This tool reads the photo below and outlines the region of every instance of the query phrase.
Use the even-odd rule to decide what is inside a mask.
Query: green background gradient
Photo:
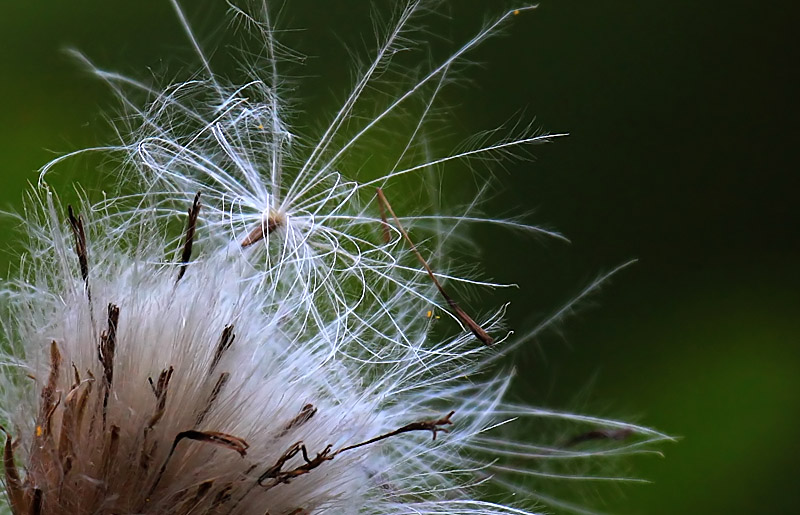
[[[481,64],[463,72],[472,81],[447,93],[461,136],[502,123],[522,108],[548,131],[571,133],[553,144],[534,148],[535,162],[513,163],[498,171],[498,185],[485,210],[492,214],[531,213],[525,220],[557,228],[572,240],[571,244],[522,240],[518,235],[484,227],[474,230],[483,251],[480,264],[494,279],[519,283],[520,289],[469,300],[473,308],[487,310],[490,302],[511,299],[510,325],[530,327],[600,273],[634,257],[639,262],[619,274],[574,317],[514,357],[519,377],[514,395],[531,403],[631,418],[682,438],[680,443],[664,446],[666,458],[635,459],[631,469],[654,484],[605,487],[595,484],[603,499],[600,509],[621,514],[790,513],[800,505],[797,472],[800,453],[800,231],[797,190],[799,126],[797,35],[797,2],[707,1],[542,1],[539,9],[514,20],[501,38],[491,39],[470,57]],[[1,209],[19,210],[27,181],[36,181],[36,169],[59,153],[111,140],[103,113],[113,113],[117,106],[108,90],[60,50],[78,47],[102,66],[141,78],[167,69],[173,74],[198,68],[167,0],[127,2],[34,0],[4,3],[0,9],[0,103]],[[332,52],[340,59],[317,57],[306,91],[308,119],[347,89],[351,72],[332,34],[340,34],[342,45],[372,40],[366,1],[317,2],[290,1],[285,9],[293,27],[309,27],[301,36],[304,51]],[[509,7],[503,2],[458,1],[445,10],[452,19],[433,19],[430,28],[450,41],[463,41],[486,16]],[[220,40],[222,1],[184,1],[195,29],[209,43]],[[78,179],[88,191],[101,188],[105,179],[84,163],[62,167],[50,182],[58,189]],[[7,268],[16,248],[8,218],[0,228],[4,239],[2,263]]]

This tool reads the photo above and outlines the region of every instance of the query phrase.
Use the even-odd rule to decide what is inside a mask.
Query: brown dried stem
[[[246,451],[249,446],[243,439],[225,433],[217,432],[189,430],[178,433],[168,454],[158,473],[154,482],[149,491],[148,498],[152,496],[158,486],[177,447],[180,442],[185,439],[221,446],[232,450],[238,453],[242,457],[246,456]]]
[[[117,330],[119,319],[119,307],[109,302],[107,310],[107,329],[102,332],[100,338],[100,343],[98,346],[98,356],[103,368],[103,405],[102,409],[103,427],[105,427],[110,389],[113,382],[114,360],[117,338]]]
[[[281,484],[288,484],[291,480],[308,473],[315,469],[327,461],[333,460],[339,454],[365,446],[405,433],[416,431],[432,431],[434,441],[439,431],[448,432],[443,426],[452,424],[451,418],[455,411],[452,411],[445,416],[436,420],[412,422],[395,430],[378,436],[360,443],[343,447],[331,453],[332,445],[328,445],[313,458],[309,458],[307,449],[302,441],[297,442],[281,455],[274,465],[267,469],[257,480],[258,485],[269,489]],[[302,455],[304,463],[292,469],[286,471],[282,470],[285,464],[299,453]],[[265,484],[268,479],[272,481]]]
[[[224,327],[209,368],[209,376],[213,374],[221,359],[224,353],[232,344],[235,339],[235,333],[233,333],[234,326],[230,324]]]
[[[192,250],[198,217],[201,205],[200,198],[201,193],[198,191],[195,196],[192,204],[188,211],[188,216],[183,247],[181,257],[181,266],[178,275],[176,279],[176,283],[180,281],[184,275],[186,271],[191,258]]]
[[[11,507],[13,513],[23,513],[23,509],[27,505],[22,483],[19,473],[16,467],[14,455],[14,448],[12,436],[8,433],[4,427],[0,426],[0,429],[6,436],[3,459],[6,491]]]
[[[76,216],[71,205],[68,205],[68,220],[74,236],[76,252],[79,262],[79,266],[82,277],[88,288],[88,262],[87,241],[84,227],[83,220],[80,214]]]
[[[483,343],[488,346],[494,344],[494,339],[462,309],[454,299],[448,295],[427,262],[418,250],[389,203],[381,188],[376,188],[377,196],[381,205],[383,205],[388,210],[396,224],[398,229],[425,270],[437,289],[444,298],[459,320]]]

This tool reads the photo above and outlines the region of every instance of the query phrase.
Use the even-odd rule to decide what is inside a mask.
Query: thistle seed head
[[[440,255],[459,224],[482,223],[561,238],[559,234],[512,220],[482,218],[469,209],[461,214],[411,212],[407,202],[393,206],[384,190],[396,180],[462,162],[473,167],[521,154],[528,146],[549,140],[526,124],[492,131],[449,153],[432,156],[425,134],[454,66],[525,7],[498,16],[444,61],[392,75],[397,52],[426,52],[415,24],[429,6],[417,0],[405,4],[381,38],[374,58],[361,67],[352,91],[318,136],[297,137],[289,126],[281,58],[294,56],[277,42],[267,6],[231,7],[233,16],[261,39],[248,83],[234,84],[215,74],[176,2],[172,1],[203,67],[205,75],[158,88],[99,68],[92,69],[117,92],[127,113],[119,144],[73,152],[46,165],[22,222],[29,246],[17,279],[4,288],[4,351],[0,419],[5,436],[3,476],[8,508],[13,515],[145,514],[150,515],[229,514],[233,515],[390,514],[526,514],[542,503],[565,511],[579,508],[548,493],[548,483],[616,479],[602,474],[603,462],[627,452],[642,452],[665,435],[637,425],[516,404],[505,399],[513,374],[496,368],[499,359],[561,317],[602,282],[601,278],[521,339],[501,330],[502,308],[493,315],[473,318],[450,290],[453,285],[504,286],[465,277],[447,269]],[[47,174],[64,160],[95,152],[121,157],[121,187],[115,195],[64,207],[46,183]],[[358,179],[356,157],[370,151],[370,138],[398,120],[410,125],[389,165],[370,178]],[[487,501],[498,489],[517,495],[513,502]],[[382,81],[384,76],[405,78],[402,88]]]

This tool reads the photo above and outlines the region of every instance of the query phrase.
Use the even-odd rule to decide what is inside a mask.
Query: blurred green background
[[[800,505],[797,483],[800,430],[800,233],[797,180],[800,135],[797,50],[798,4],[794,2],[710,1],[542,1],[539,9],[513,21],[503,37],[491,40],[470,56],[482,65],[466,71],[471,82],[449,93],[460,135],[495,126],[523,108],[547,131],[568,131],[570,136],[534,150],[536,161],[508,165],[486,210],[506,214],[534,211],[526,220],[556,228],[573,240],[571,245],[520,240],[519,236],[479,227],[475,232],[484,250],[481,264],[493,277],[521,285],[497,298],[511,298],[510,325],[527,328],[585,286],[594,276],[634,257],[639,263],[617,275],[585,309],[515,357],[520,379],[515,395],[535,403],[633,419],[683,438],[664,448],[667,457],[636,460],[634,471],[654,483],[604,490],[603,510],[620,514],[713,513],[791,513]],[[103,114],[117,108],[108,90],[60,50],[77,47],[101,65],[141,78],[165,69],[176,73],[197,68],[167,0],[128,2],[39,0],[3,3],[0,9],[0,151],[3,163],[0,208],[19,209],[27,181],[35,181],[37,168],[59,153],[111,140]],[[330,44],[336,33],[345,41],[372,40],[367,1],[312,2],[289,1],[286,10],[293,26],[309,27],[302,35],[306,53]],[[435,19],[431,26],[446,39],[463,40],[486,15],[509,7],[503,2],[458,1],[445,10],[451,19]],[[320,90],[319,107],[348,86],[351,70],[344,60],[318,59],[311,83]],[[225,27],[223,3],[215,0],[184,1],[197,32],[212,42]],[[64,185],[78,179],[89,189],[103,187],[95,171],[76,166],[63,168],[53,182]],[[15,248],[13,241],[2,249],[6,268]],[[0,234],[12,234],[6,222]]]

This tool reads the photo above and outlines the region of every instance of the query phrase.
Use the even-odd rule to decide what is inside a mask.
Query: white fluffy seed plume
[[[523,338],[501,330],[502,308],[493,315],[473,318],[456,298],[463,287],[502,287],[462,276],[442,259],[448,246],[459,242],[461,225],[483,223],[560,238],[559,234],[512,220],[480,218],[472,205],[455,216],[433,204],[427,212],[391,195],[395,181],[418,178],[424,190],[451,167],[478,171],[505,158],[524,157],[529,146],[552,139],[521,124],[489,131],[453,152],[436,156],[427,136],[442,126],[441,94],[473,49],[531,6],[509,11],[492,20],[444,61],[431,62],[421,21],[437,5],[415,0],[401,6],[379,37],[376,54],[356,67],[354,86],[339,110],[324,117],[319,135],[290,125],[292,106],[284,96],[293,90],[281,67],[297,66],[302,57],[281,44],[267,5],[230,6],[231,17],[245,33],[247,69],[251,80],[238,85],[215,73],[176,1],[172,3],[203,68],[195,78],[161,87],[91,67],[120,97],[126,116],[117,124],[120,144],[76,151],[45,165],[20,222],[29,242],[16,279],[5,283],[0,423],[5,434],[3,472],[7,512],[17,515],[162,514],[300,515],[321,514],[512,514],[587,510],[550,492],[549,484],[625,480],[602,473],[607,462],[623,454],[648,452],[665,435],[640,426],[504,401],[513,374],[497,368],[502,357],[555,321],[602,282],[601,278]],[[88,194],[66,207],[47,185],[47,174],[60,163],[94,153],[118,160],[120,190],[98,201]],[[392,140],[384,154],[373,146],[382,137]]]

